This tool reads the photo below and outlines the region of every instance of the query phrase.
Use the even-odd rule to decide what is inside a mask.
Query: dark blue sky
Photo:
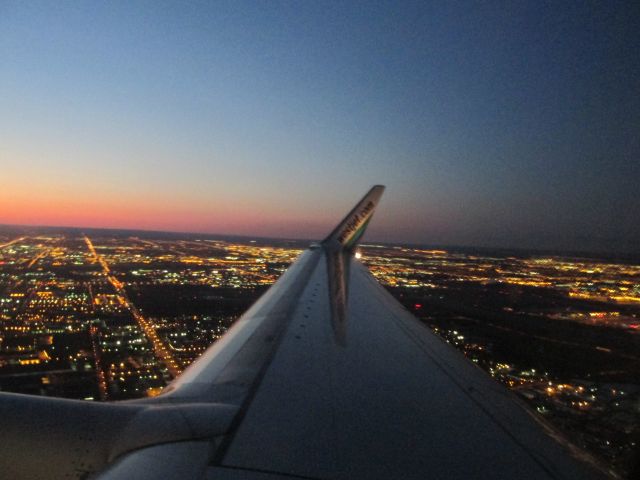
[[[321,237],[363,191],[376,182],[389,186],[369,239],[444,244],[640,251],[640,12],[633,2],[446,2],[198,2],[2,2],[0,8],[0,157],[4,193],[0,192],[0,223],[36,223],[134,227],[300,237]]]

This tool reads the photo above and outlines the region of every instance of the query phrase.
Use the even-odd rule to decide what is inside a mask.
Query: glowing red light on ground
[[[415,309],[420,309],[422,306],[422,304],[418,303],[415,304]]]

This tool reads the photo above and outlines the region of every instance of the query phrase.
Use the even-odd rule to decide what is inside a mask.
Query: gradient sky
[[[0,2],[0,223],[117,227],[305,238],[321,238],[373,183],[389,187],[367,235],[370,240],[437,244],[640,251],[640,13],[636,2],[248,2]]]

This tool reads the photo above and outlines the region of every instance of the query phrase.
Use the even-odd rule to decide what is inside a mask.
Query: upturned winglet
[[[351,250],[355,247],[365,231],[367,226],[384,191],[385,187],[381,185],[375,185],[369,191],[338,225],[325,240],[323,240],[322,245],[329,249],[346,250]]]

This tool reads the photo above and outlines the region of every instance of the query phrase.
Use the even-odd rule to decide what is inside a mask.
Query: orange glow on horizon
[[[173,194],[163,197],[153,197],[133,194],[108,197],[104,195],[79,192],[68,194],[58,191],[47,191],[42,189],[29,196],[22,191],[5,191],[0,193],[0,224],[146,230],[265,236],[314,237],[325,234],[329,224],[339,219],[321,218],[308,219],[297,212],[285,212],[260,202],[247,199],[212,200],[205,202],[189,198],[178,198]]]

